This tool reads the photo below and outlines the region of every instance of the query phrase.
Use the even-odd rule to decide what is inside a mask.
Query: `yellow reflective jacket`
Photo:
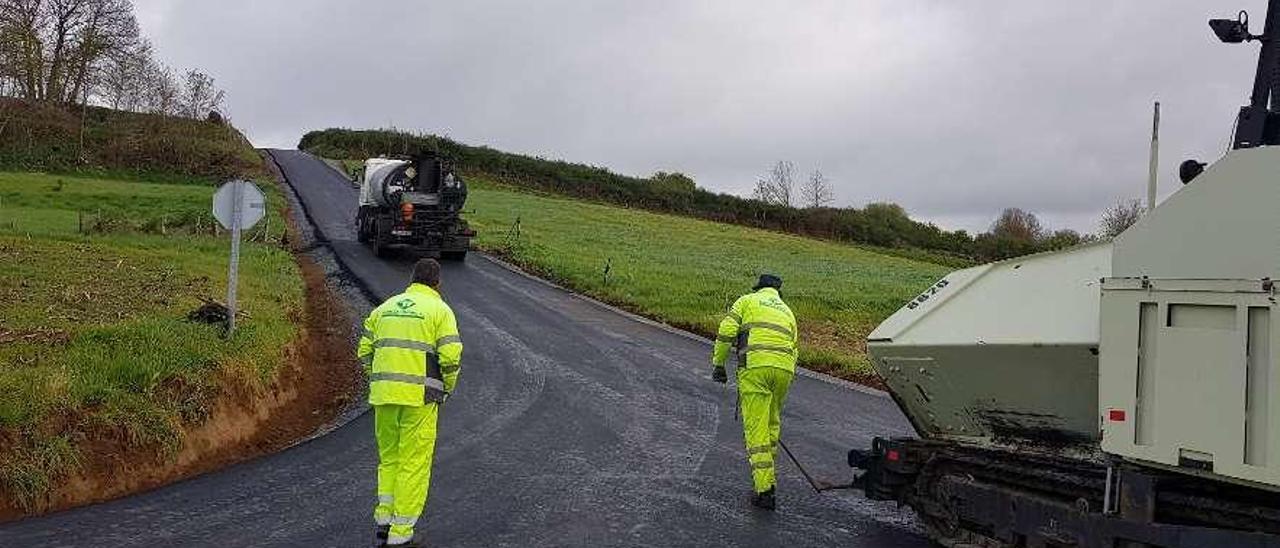
[[[794,314],[782,300],[777,289],[766,287],[738,298],[720,324],[712,356],[713,366],[723,367],[733,346],[746,355],[744,367],[774,367],[794,372],[798,353],[798,330]]]
[[[369,404],[374,405],[395,405],[420,406],[443,400],[456,384],[459,372],[462,346],[453,311],[442,299],[437,291],[423,284],[414,283],[403,293],[392,297],[374,310],[364,322],[357,353],[370,379]]]

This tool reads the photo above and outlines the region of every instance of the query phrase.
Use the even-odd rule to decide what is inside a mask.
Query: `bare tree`
[[[224,92],[218,89],[215,85],[214,79],[209,75],[198,70],[192,69],[185,74],[185,87],[183,91],[182,102],[183,115],[195,119],[200,119],[204,117],[210,112],[218,109],[224,99]]]
[[[103,102],[112,108],[118,110],[137,111],[143,109],[146,84],[146,70],[152,55],[150,44],[144,41],[134,47],[111,54],[103,67],[99,81],[99,93]]]
[[[104,63],[112,54],[137,45],[141,39],[131,0],[0,0],[0,77],[27,99],[52,102],[69,103],[86,100],[93,92],[92,88]]]
[[[788,161],[778,161],[764,178],[758,180],[754,192],[754,198],[766,203],[785,206],[793,206],[794,182],[794,164]]]
[[[43,95],[44,69],[45,51],[41,37],[47,27],[47,18],[43,0],[0,0],[0,49],[4,53],[0,59],[3,63],[1,70],[16,89],[21,90],[21,96],[33,100],[41,99]]]
[[[181,89],[171,68],[152,59],[147,62],[143,70],[143,99],[141,108],[148,112],[165,115],[176,115],[180,109]]]
[[[31,100],[55,103],[91,103],[108,105],[113,108],[203,119],[222,104],[225,94],[217,88],[212,77],[197,69],[178,74],[154,58],[151,45],[141,37],[132,0],[0,0],[0,93],[10,93]]]
[[[127,54],[146,45],[140,36],[140,32],[130,0],[89,0],[84,21],[75,38],[69,59],[63,102],[73,102],[78,98],[84,98],[94,93],[103,76],[104,67],[113,57]]]
[[[815,169],[806,181],[800,186],[800,197],[801,203],[804,207],[813,208],[823,207],[834,201],[834,193],[829,182],[821,171]]]
[[[1145,209],[1141,201],[1134,199],[1120,201],[1109,208],[1103,214],[1100,221],[1102,237],[1110,238],[1117,236],[1138,221],[1144,213]]]
[[[1017,208],[1006,208],[993,224],[990,233],[997,238],[1005,238],[1010,240],[1030,243],[1042,240],[1046,234],[1045,228],[1034,214]]]
[[[77,32],[81,24],[82,12],[86,6],[87,0],[48,0],[46,14],[49,20],[50,31],[46,38],[46,46],[49,50],[48,68],[45,74],[41,100],[60,101],[64,96],[66,64],[73,34]]]

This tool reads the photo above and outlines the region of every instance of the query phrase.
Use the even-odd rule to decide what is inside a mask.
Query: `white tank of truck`
[[[401,177],[393,179],[392,175],[401,167],[409,164],[408,160],[400,160],[384,158],[372,158],[365,161],[361,181],[360,205],[388,207],[399,205],[389,203],[388,196],[393,195],[398,190],[403,190],[406,181],[403,172],[400,173]]]

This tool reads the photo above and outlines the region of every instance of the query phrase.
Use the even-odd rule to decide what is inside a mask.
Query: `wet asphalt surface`
[[[418,526],[418,540],[432,546],[784,546],[929,547],[909,511],[864,500],[858,492],[813,493],[790,461],[779,462],[779,510],[772,514],[749,507],[750,479],[730,388],[709,381],[709,345],[636,320],[517,273],[473,253],[464,263],[443,263],[444,295],[458,316],[465,347],[459,387],[443,410],[428,508]],[[375,451],[371,415],[364,414],[332,432],[279,453],[131,497],[0,526],[0,547],[55,546],[372,546]],[[784,412],[783,438],[816,477],[847,482],[846,450],[867,447],[875,435],[907,435],[911,428],[888,397],[798,375]],[[311,156],[296,151],[271,151],[303,204],[319,238],[373,297],[384,298],[404,289],[411,259],[383,261],[355,241],[353,226],[356,192],[340,175]]]

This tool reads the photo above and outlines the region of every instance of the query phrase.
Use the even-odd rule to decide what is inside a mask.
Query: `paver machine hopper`
[[[875,439],[870,449],[858,448],[848,454],[860,488],[871,498],[897,501],[915,509],[936,541],[949,546],[1247,547],[1280,546],[1280,323],[1273,280],[1280,277],[1280,83],[1280,0],[1270,0],[1265,32],[1251,35],[1246,17],[1211,21],[1212,30],[1225,42],[1259,41],[1262,45],[1252,102],[1239,111],[1233,150],[1211,165],[1183,163],[1184,186],[1112,241],[969,268],[949,274],[882,323],[867,339],[872,362],[917,432],[915,439]]]

